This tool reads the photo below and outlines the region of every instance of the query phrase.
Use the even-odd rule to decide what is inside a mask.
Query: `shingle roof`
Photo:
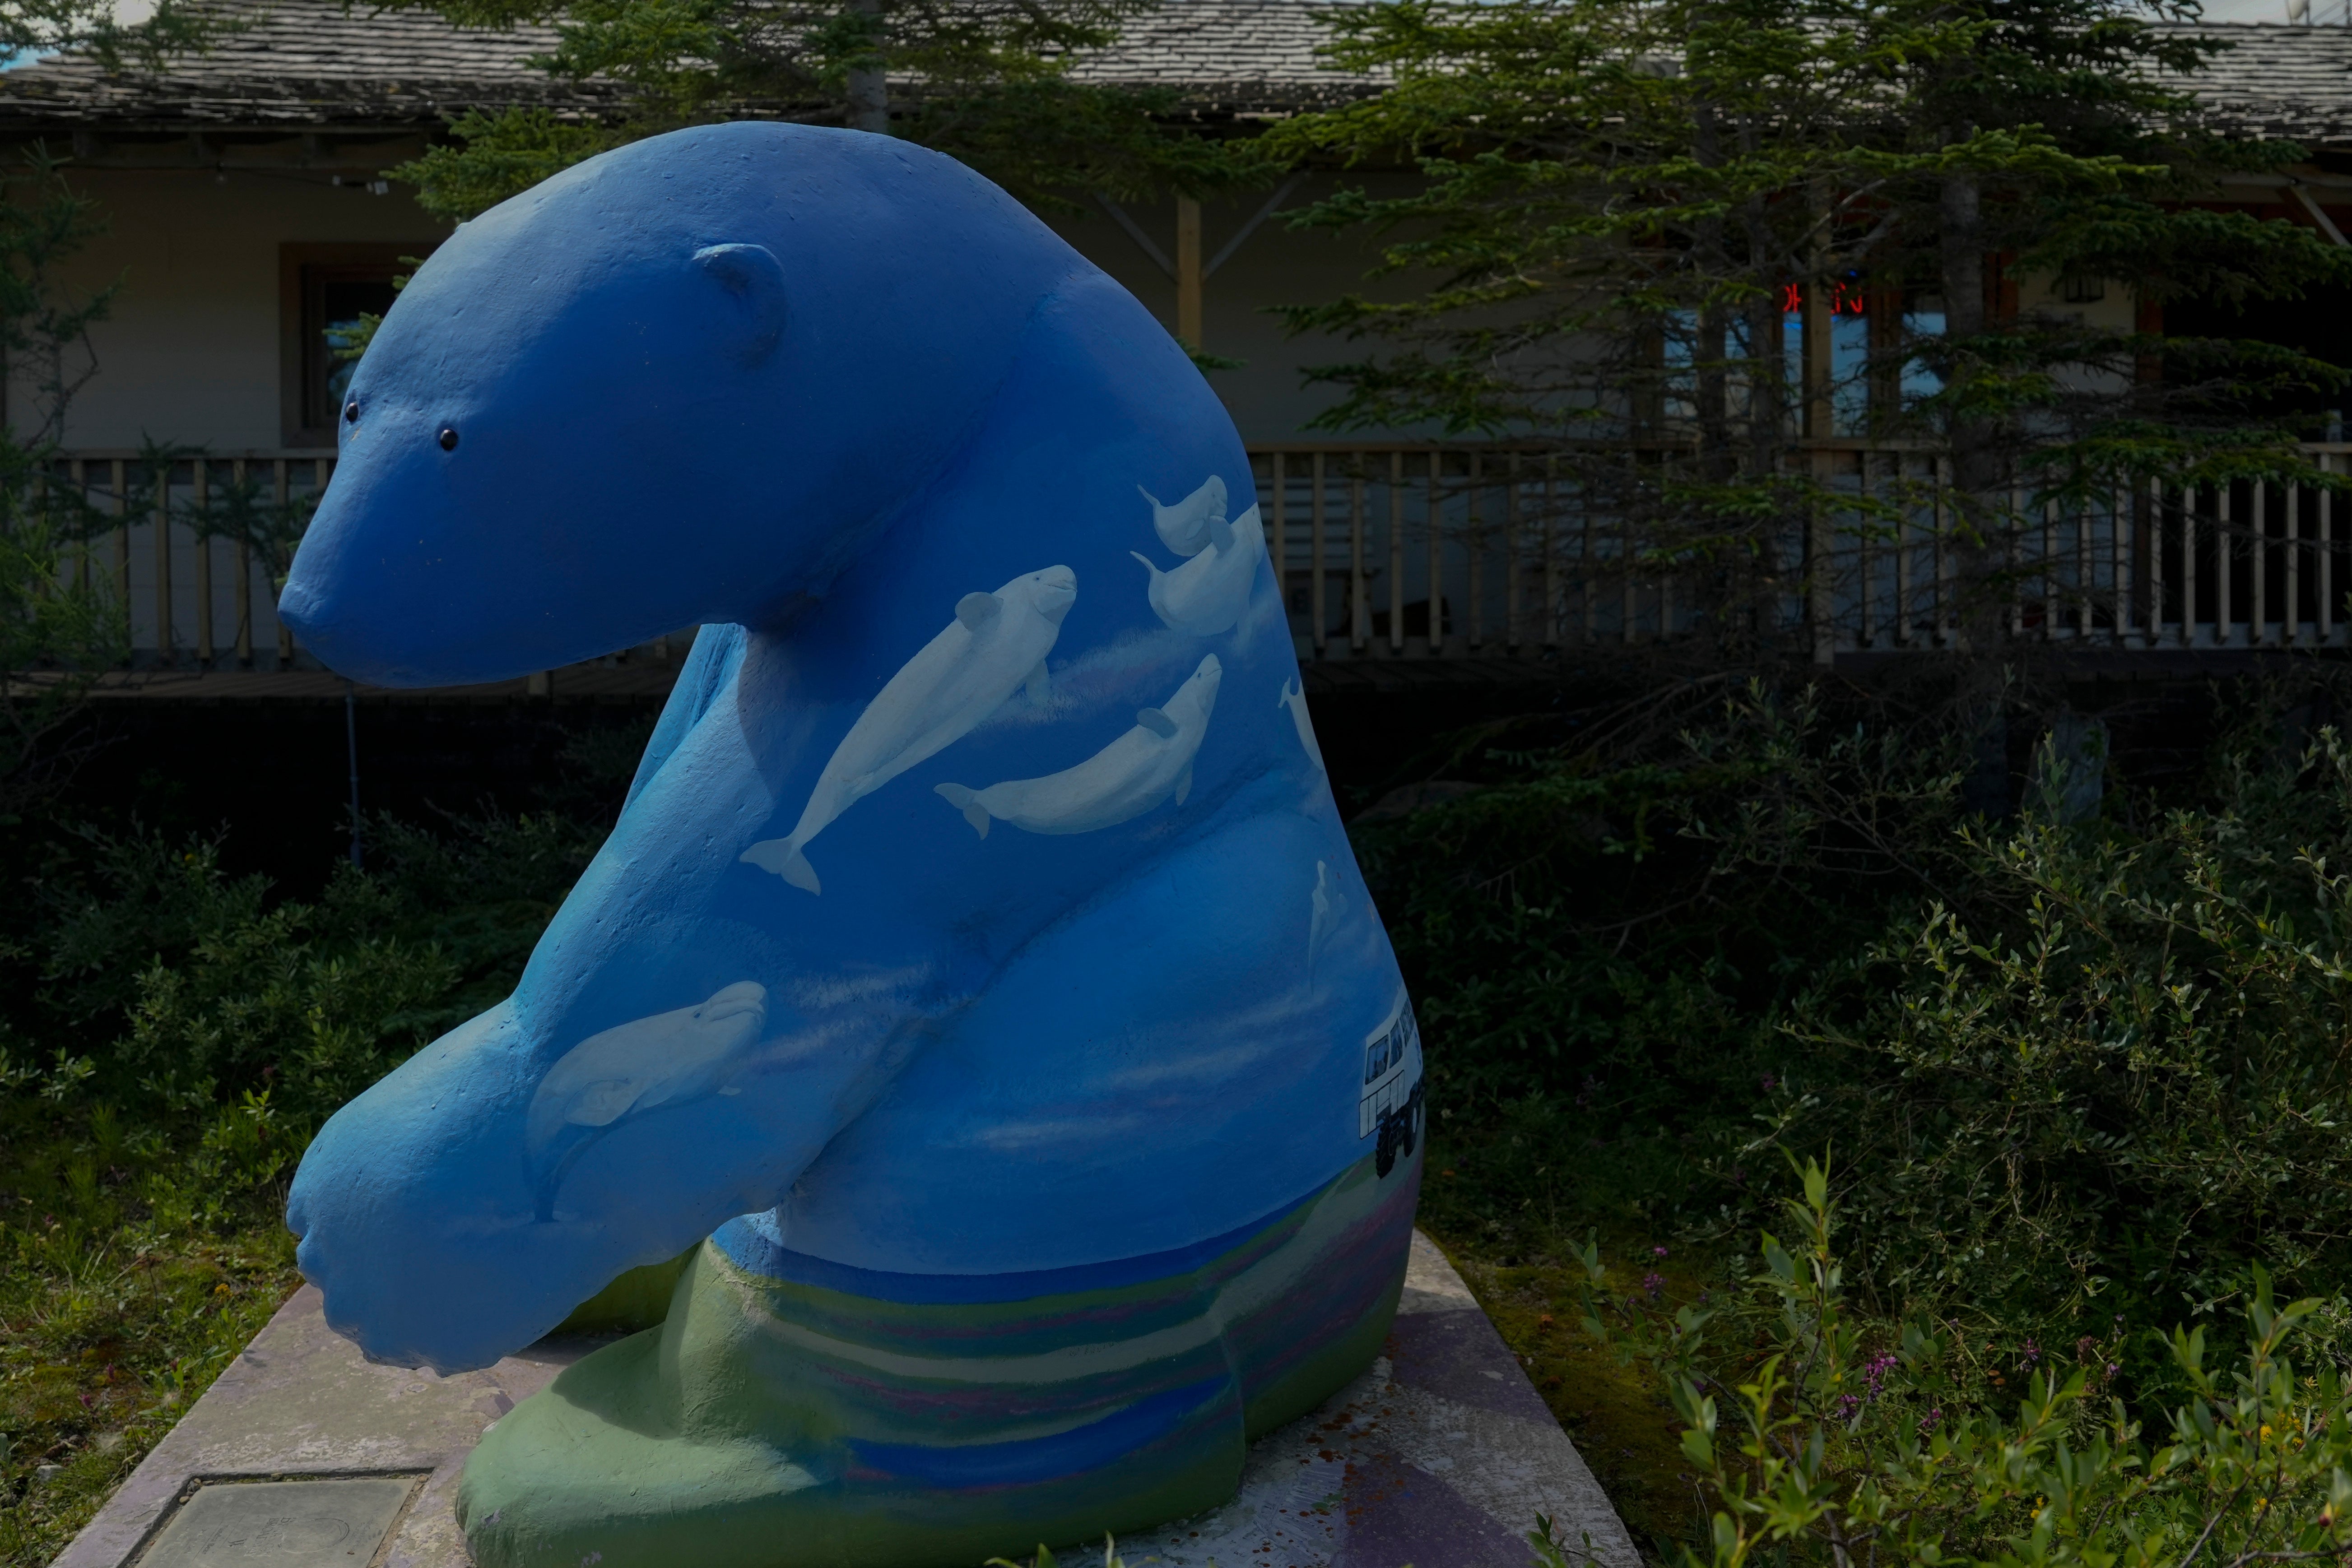
[[[533,103],[588,113],[618,102],[615,87],[557,83],[524,63],[530,54],[553,46],[552,28],[524,27],[505,33],[457,29],[429,12],[370,14],[330,0],[276,0],[205,53],[177,57],[160,74],[131,70],[110,76],[87,55],[68,52],[0,74],[0,127],[41,122],[104,127],[193,127],[430,124],[461,110]]]
[[[0,74],[0,131],[68,127],[164,129],[429,126],[462,110],[537,104],[567,115],[596,115],[617,108],[625,95],[616,84],[560,82],[529,67],[528,57],[553,47],[552,28],[521,27],[504,33],[456,28],[430,11],[373,13],[333,0],[268,0],[243,31],[226,36],[209,53],[178,58],[163,72],[108,75],[89,57],[68,53]],[[1326,70],[1314,51],[1325,35],[1307,0],[1170,0],[1130,26],[1118,44],[1076,67],[1078,79],[1175,88],[1196,110],[1228,113],[1276,112],[1376,90],[1378,80]],[[2247,128],[2320,144],[2352,145],[2352,27],[2207,22],[2197,29],[2231,43],[2194,83],[2199,93]]]
[[[1076,79],[1179,88],[1190,102],[1211,103],[1244,111],[1252,108],[1279,109],[1361,95],[1377,88],[1379,79],[1328,70],[1315,52],[1329,35],[1305,0],[1164,0],[1160,8],[1130,24],[1117,46],[1079,64],[1072,73]]]
[[[130,71],[110,76],[87,56],[68,53],[0,73],[0,130],[65,127],[172,129],[425,126],[467,110],[542,105],[570,117],[616,109],[625,95],[616,84],[559,82],[528,66],[527,57],[552,47],[555,33],[546,26],[492,32],[455,28],[429,10],[376,14],[331,0],[274,0],[205,54],[179,57],[161,73]],[[1372,84],[1320,69],[1313,51],[1321,33],[1305,0],[1167,0],[1160,10],[1137,22],[1117,47],[1082,63],[1074,73],[1083,80],[1174,87],[1195,110],[1235,113],[1285,110],[1362,93]]]
[[[2228,40],[2231,47],[2212,57],[2208,69],[2189,80],[2194,91],[2236,124],[2249,130],[2316,144],[2352,142],[2352,27],[2258,23],[2207,23],[2195,26],[2196,32]]]

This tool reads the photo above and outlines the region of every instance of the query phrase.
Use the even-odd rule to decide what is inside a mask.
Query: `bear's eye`
[[[458,434],[453,426],[444,426],[439,433],[438,440],[442,450],[452,451],[457,446],[459,439]]]
[[[343,416],[346,423],[356,423],[361,413],[358,402],[354,399],[344,404]]]

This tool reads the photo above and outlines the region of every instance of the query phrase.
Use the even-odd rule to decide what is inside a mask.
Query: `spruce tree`
[[[2305,355],[2252,343],[2173,340],[2008,306],[2019,277],[2101,280],[2153,305],[2173,298],[2285,298],[2352,279],[2352,254],[2306,227],[2193,205],[2225,171],[2276,170],[2302,150],[2233,131],[2191,90],[2221,45],[2189,27],[2193,6],[2157,16],[2130,0],[1378,0],[1332,16],[1338,64],[1394,75],[1382,96],[1281,125],[1261,145],[1270,161],[1412,162],[1422,181],[1393,196],[1344,187],[1298,221],[1381,231],[1391,297],[1353,296],[1290,308],[1290,324],[1357,340],[1361,356],[1316,372],[1345,394],[1320,423],[1334,430],[1432,423],[1456,436],[1507,437],[1541,449],[1576,516],[1601,516],[1629,541],[1618,574],[1675,582],[1711,658],[1763,659],[1818,652],[1788,638],[1793,603],[1823,614],[1852,591],[1832,532],[1885,539],[1930,506],[1929,459],[1939,461],[1963,646],[1997,649],[2019,600],[2055,568],[2020,545],[2053,514],[2171,486],[2250,478],[2326,484],[2292,444],[2317,430],[2291,412],[2343,385],[2345,372]],[[1868,305],[1868,343],[1832,382],[1802,378],[1790,305]],[[1915,448],[1906,476],[1856,490],[1797,438],[1836,433]]]
[[[391,172],[416,187],[419,203],[443,216],[464,219],[583,159],[633,140],[688,125],[746,118],[842,125],[904,137],[961,159],[1036,208],[1073,210],[1086,192],[1126,198],[1171,188],[1197,193],[1232,176],[1213,144],[1171,129],[1176,93],[1076,81],[1070,68],[1079,56],[1114,42],[1123,23],[1150,8],[1155,0],[412,0],[466,27],[509,28],[526,23],[552,23],[559,43],[532,63],[559,80],[614,82],[625,89],[625,107],[608,118],[563,118],[540,108],[459,117],[454,140]]]

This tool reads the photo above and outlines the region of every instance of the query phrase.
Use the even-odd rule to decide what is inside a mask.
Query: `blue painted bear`
[[[544,935],[513,997],[422,1051],[329,1122],[296,1176],[288,1218],[331,1323],[381,1361],[478,1367],[544,1333],[623,1271],[690,1253],[661,1323],[588,1356],[495,1427],[467,1468],[460,1515],[483,1563],[945,1563],[1186,1516],[1231,1493],[1250,1437],[1313,1408],[1374,1356],[1399,1294],[1419,1173],[1421,1047],[1393,957],[1356,870],[1315,748],[1244,448],[1182,350],[1137,302],[998,190],[950,161],[883,137],[780,124],[683,131],[598,157],[461,226],[402,294],[350,385],[339,467],[284,592],[283,614],[335,670],[392,686],[492,681],[702,625],[613,834]]]

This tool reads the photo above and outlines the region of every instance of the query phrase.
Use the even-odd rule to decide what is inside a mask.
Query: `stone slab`
[[[1129,1563],[1152,1558],[1171,1568],[1496,1568],[1533,1561],[1524,1538],[1540,1514],[1552,1520],[1556,1539],[1601,1568],[1641,1568],[1638,1555],[1606,1497],[1456,1273],[1428,1239],[1415,1233],[1400,1315],[1383,1356],[1319,1410],[1254,1445],[1238,1494],[1221,1509],[1121,1541]],[[484,1429],[602,1340],[546,1341],[485,1370],[450,1377],[370,1364],[323,1323],[317,1291],[299,1291],[137,1469],[53,1568],[214,1568],[215,1562],[262,1568],[471,1568],[452,1510],[458,1472]],[[1064,1562],[1082,1563],[1091,1542],[1057,1549]],[[251,1548],[220,1558],[234,1540]]]
[[[389,1476],[245,1481],[218,1480],[201,1483],[173,1510],[138,1561],[142,1568],[370,1568],[417,1490],[419,1478]]]

